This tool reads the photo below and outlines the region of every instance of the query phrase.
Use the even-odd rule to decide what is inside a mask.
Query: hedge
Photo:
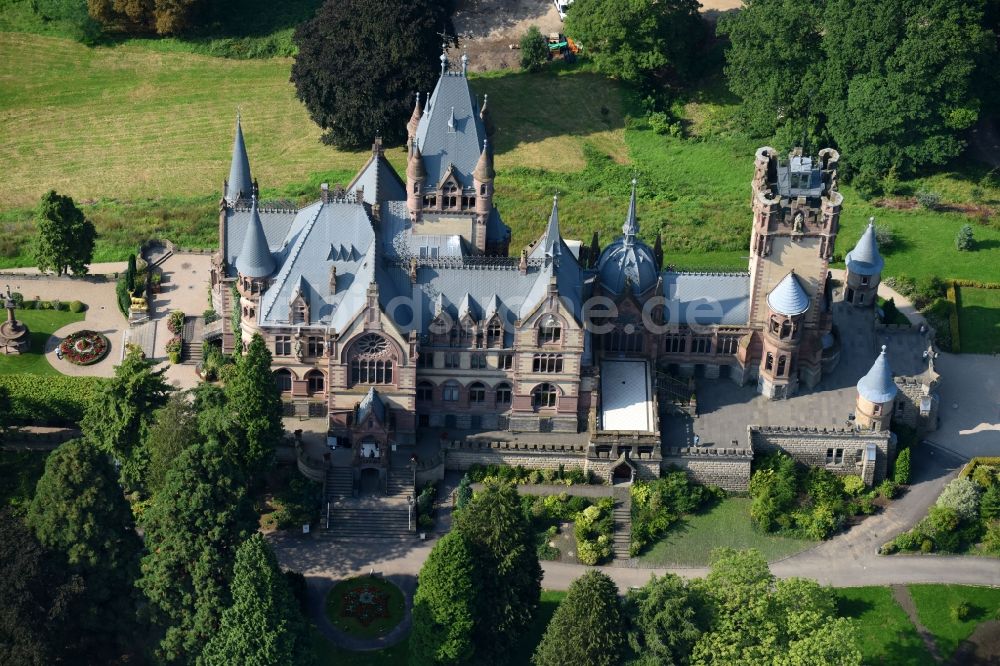
[[[82,377],[59,375],[6,374],[0,376],[0,389],[4,389],[9,396],[11,407],[11,415],[16,422],[52,425],[75,425],[81,420],[88,405],[94,400],[103,384],[109,380],[95,377]]]
[[[1000,283],[977,281],[978,280],[959,279],[955,279],[951,282],[960,287],[965,287],[985,289],[1000,289]]]
[[[996,456],[992,457],[975,457],[970,460],[961,471],[959,475],[961,477],[968,477],[972,475],[976,468],[981,465],[1000,467],[1000,457]]]

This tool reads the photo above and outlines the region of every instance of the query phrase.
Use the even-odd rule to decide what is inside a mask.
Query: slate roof
[[[705,325],[709,324],[743,326],[749,321],[750,277],[745,273],[690,273],[665,271],[661,274],[663,281],[663,293],[668,302],[668,322],[690,325],[697,324]]]
[[[268,210],[258,211],[267,243],[272,253],[278,253],[282,248],[295,222],[301,218],[305,218],[320,204],[318,202],[299,211],[291,210]],[[225,234],[226,260],[229,276],[235,276],[236,259],[242,248],[251,219],[251,210],[244,208],[229,208],[226,213]]]
[[[868,226],[855,246],[845,257],[847,268],[853,274],[868,276],[880,274],[885,262],[879,253],[875,229],[873,221],[870,221]]]
[[[612,292],[619,295],[630,282],[633,293],[638,294],[646,292],[656,284],[658,277],[656,263],[651,249],[637,238],[639,227],[636,211],[636,181],[633,180],[630,202],[623,229],[623,235],[604,249],[598,262],[598,267],[601,283]]]
[[[231,204],[242,198],[248,198],[253,191],[250,167],[241,126],[240,117],[237,113],[236,128],[232,153],[231,166],[227,183],[226,198]]]
[[[358,405],[357,422],[362,424],[373,413],[380,423],[385,423],[385,405],[377,391],[372,387]]]
[[[366,164],[350,183],[346,189],[348,193],[352,193],[358,189],[364,189],[363,200],[370,205],[381,204],[387,201],[406,201],[406,191],[405,184],[382,153],[376,151]]]
[[[419,148],[428,177],[425,185],[429,188],[436,188],[447,172],[449,165],[453,165],[456,177],[464,187],[473,187],[472,174],[478,162],[486,133],[479,115],[479,107],[471,92],[466,77],[460,72],[445,72],[439,79],[434,91],[426,104],[416,134],[416,144]]]
[[[267,241],[258,210],[257,199],[253,197],[248,225],[239,254],[236,256],[235,267],[239,274],[247,277],[258,278],[264,278],[270,276],[274,271],[276,266]]]
[[[859,395],[869,401],[875,403],[886,403],[892,401],[899,390],[893,380],[892,372],[886,356],[886,349],[884,345],[880,354],[867,374],[858,381],[857,388]]]
[[[810,306],[810,299],[792,270],[781,280],[767,296],[768,306],[775,312],[787,316],[795,316],[806,312]]]

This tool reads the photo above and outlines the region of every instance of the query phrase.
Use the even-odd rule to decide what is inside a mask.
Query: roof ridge
[[[270,296],[265,307],[262,307],[263,318],[269,316],[277,300],[277,296],[290,274],[296,258],[301,251],[306,239],[311,233],[319,216],[326,204],[321,202],[314,215],[304,226],[292,248],[289,252],[274,282],[264,296]]]

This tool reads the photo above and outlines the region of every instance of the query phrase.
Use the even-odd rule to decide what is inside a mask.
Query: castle
[[[395,173],[376,138],[370,159],[346,188],[322,186],[317,201],[300,209],[265,207],[258,200],[239,119],[219,216],[219,251],[213,259],[212,291],[217,310],[223,313],[223,350],[232,353],[260,332],[273,354],[274,376],[289,413],[328,417],[330,437],[355,450],[354,468],[386,470],[393,455],[414,455],[421,445],[448,451],[449,467],[488,459],[540,466],[574,462],[607,479],[657,476],[670,448],[695,471],[705,454],[679,442],[662,442],[661,415],[687,377],[727,378],[740,385],[751,383],[768,399],[783,400],[816,385],[844,354],[832,323],[833,283],[828,267],[834,251],[843,199],[837,188],[838,152],[825,148],[814,159],[796,149],[786,160],[769,147],[757,150],[751,193],[753,221],[747,273],[697,273],[666,270],[660,237],[652,248],[641,240],[635,180],[630,200],[622,205],[622,235],[603,248],[562,237],[557,199],[537,241],[510,254],[510,232],[493,201],[496,176],[491,140],[495,130],[487,99],[473,96],[464,61],[454,70],[443,53],[440,77],[432,94],[423,101],[418,93],[409,123],[405,180]],[[872,308],[882,265],[871,227],[848,257],[847,299],[858,308]],[[882,476],[892,449],[887,427],[896,395],[860,390],[858,419],[877,441],[882,467],[864,474],[870,482]],[[886,381],[877,362],[871,385]]]

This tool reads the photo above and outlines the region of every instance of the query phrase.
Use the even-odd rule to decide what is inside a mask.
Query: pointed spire
[[[633,177],[631,195],[629,207],[625,222],[623,226],[623,241],[626,246],[630,246],[634,245],[639,229],[636,213],[636,192],[637,180]]]
[[[250,196],[253,191],[253,185],[248,158],[241,126],[240,114],[237,112],[236,129],[232,153],[231,167],[227,183],[226,198],[230,203],[235,203],[238,199]]]
[[[899,390],[893,380],[892,372],[886,356],[886,346],[882,345],[880,354],[867,374],[858,381],[857,388],[858,392],[861,397],[873,403],[886,403],[892,401]]]
[[[558,195],[553,196],[553,206],[548,225],[546,229],[545,236],[542,242],[543,246],[544,256],[551,257],[557,257],[561,252],[561,236],[559,227],[558,208]]]
[[[409,180],[422,180],[426,179],[427,175],[419,148],[414,141],[410,154],[407,165],[406,173]]]
[[[422,113],[419,90],[415,95],[415,104],[409,121],[407,125],[408,136],[412,140],[416,135]]]
[[[874,217],[870,217],[868,226],[856,245],[844,258],[849,272],[858,275],[870,276],[880,274],[885,262],[878,251],[877,235],[874,223]]]
[[[244,239],[242,248],[236,259],[235,264],[238,273],[244,277],[263,278],[270,276],[274,272],[275,262],[271,254],[258,210],[256,196],[252,197],[251,218]]]
[[[483,140],[483,148],[476,166],[473,172],[474,179],[482,183],[494,181],[495,175],[492,152],[489,147],[488,140]]]

